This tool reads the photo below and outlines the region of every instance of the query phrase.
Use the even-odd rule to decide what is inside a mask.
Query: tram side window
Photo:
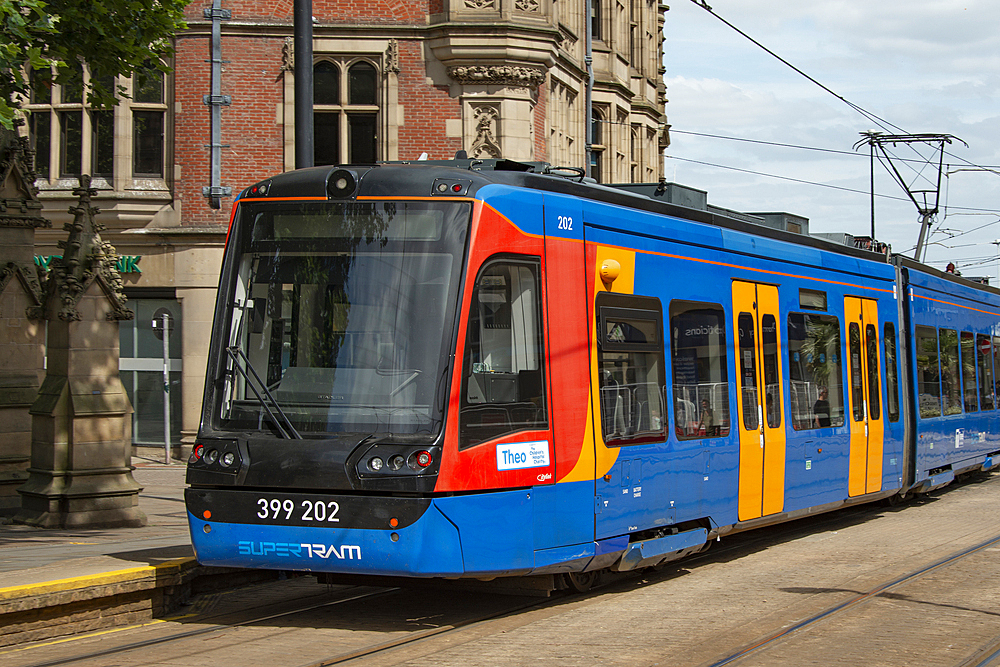
[[[673,372],[673,398],[675,431],[678,439],[710,438],[728,436],[730,429],[728,370],[725,312],[719,304],[680,301],[670,303],[671,361]]]
[[[937,330],[932,327],[915,326],[915,340],[917,368],[918,400],[920,417],[924,418],[941,416],[941,390],[938,345]]]
[[[975,356],[974,335],[970,332],[961,332],[961,356],[962,378],[962,390],[965,412],[978,412],[978,407],[976,363]]]
[[[657,298],[601,293],[596,299],[598,357],[602,432],[607,446],[621,446],[661,441],[665,438],[664,387],[664,359],[662,329],[662,306]]]
[[[959,348],[958,331],[950,329],[939,329],[939,334],[941,377],[941,386],[943,402],[943,415],[961,414],[962,406],[959,364]]]
[[[995,406],[995,394],[993,360],[993,352],[991,348],[991,337],[979,333],[976,337],[976,347],[979,372],[979,385],[980,405],[983,410],[993,410]]]
[[[997,372],[1000,371],[1000,337],[994,336],[992,338],[993,360],[994,373],[993,374],[994,407],[1000,409],[1000,373]]]
[[[547,412],[544,387],[542,325],[538,262],[502,260],[486,265],[475,284],[468,321],[459,420],[460,447],[465,448],[512,432],[547,428]]]
[[[897,344],[894,324],[886,323],[884,327],[884,341],[887,387],[887,409],[889,422],[897,422],[900,416],[899,403],[899,390],[897,360]]]
[[[792,423],[794,430],[802,430],[844,425],[843,380],[841,353],[840,322],[836,316],[794,313],[788,315],[788,344]]]

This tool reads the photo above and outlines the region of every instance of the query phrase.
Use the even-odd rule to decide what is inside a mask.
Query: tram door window
[[[882,418],[881,387],[881,367],[877,301],[853,297],[845,297],[844,307],[848,330],[848,353],[850,402],[851,406],[848,490],[850,496],[856,496],[881,490],[883,461],[884,425]]]
[[[740,447],[738,516],[741,521],[780,512],[784,506],[785,460],[785,435],[782,423],[782,358],[778,290],[776,286],[738,281],[733,282],[733,298],[738,356],[737,366],[740,377],[740,399],[737,404],[740,414]]]
[[[727,343],[725,313],[721,305],[686,301],[675,301],[670,303],[671,361],[673,372],[673,399],[675,432],[679,440],[728,436],[730,430]]]
[[[977,368],[975,356],[975,345],[974,334],[970,332],[961,332],[961,342],[962,389],[965,412],[977,412],[979,408],[978,402],[977,379]]]
[[[897,356],[897,345],[895,329],[893,323],[885,323],[883,339],[884,340],[887,389],[887,415],[890,422],[897,422],[900,416],[899,403],[899,390]]]
[[[517,261],[502,260],[487,265],[480,274],[475,285],[468,321],[464,358],[461,405],[459,415],[460,447],[465,448],[512,432],[547,428],[548,423],[543,366],[543,350],[539,264],[537,260]]]
[[[605,293],[599,293],[596,302],[598,359],[602,432],[606,446],[621,446],[665,441],[664,396],[665,379],[662,327],[662,307],[659,300],[655,298]]]
[[[844,415],[840,322],[836,316],[797,313],[791,313],[788,317],[788,345],[791,419],[794,430],[804,430],[844,425]]]
[[[976,337],[976,350],[979,373],[979,382],[978,386],[981,406],[983,410],[994,410],[995,402],[994,375],[993,366],[993,354],[990,337],[979,333]]]
[[[937,331],[934,327],[920,326],[915,326],[915,343],[917,374],[917,382],[919,413],[921,418],[941,417],[941,388]]]

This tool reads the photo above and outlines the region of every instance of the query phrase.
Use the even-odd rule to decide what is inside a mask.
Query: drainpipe
[[[211,93],[203,97],[203,103],[210,107],[210,144],[206,147],[210,149],[211,172],[210,185],[202,188],[203,196],[209,198],[211,209],[221,209],[221,197],[231,195],[232,189],[221,185],[221,149],[229,145],[221,145],[221,107],[231,105],[231,96],[221,94],[221,68],[223,61],[221,55],[221,21],[231,19],[231,10],[221,8],[221,0],[213,0],[213,7],[204,9],[204,17],[212,21],[211,54],[210,64],[211,70]]]

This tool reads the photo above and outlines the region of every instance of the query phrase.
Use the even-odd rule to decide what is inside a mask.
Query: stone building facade
[[[92,173],[106,238],[123,258],[120,268],[136,319],[122,333],[121,370],[135,408],[134,439],[139,443],[162,445],[162,344],[151,324],[165,308],[175,324],[169,354],[174,445],[191,444],[197,431],[214,297],[234,192],[259,179],[294,167],[294,64],[292,1],[196,0],[187,7],[188,29],[177,36],[172,76],[121,81],[131,96],[112,112],[88,108],[75,85],[36,91],[27,107],[32,112],[27,130],[37,154],[38,196],[55,231],[66,221],[78,173]],[[656,182],[663,172],[662,152],[668,143],[662,61],[662,28],[667,6],[651,0],[313,0],[314,127],[316,164],[386,160],[447,159],[463,149],[472,157],[498,157],[583,168],[586,157],[586,27],[593,29],[593,175],[602,182]],[[36,261],[44,265],[58,250],[60,232],[39,229],[36,239]],[[213,47],[219,87],[212,91]]]

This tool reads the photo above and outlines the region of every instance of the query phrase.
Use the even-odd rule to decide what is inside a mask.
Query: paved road
[[[186,466],[178,463],[168,466],[143,459],[135,458],[132,464],[136,466],[134,477],[143,488],[139,498],[140,509],[147,515],[148,523],[146,527],[131,529],[96,530],[47,530],[21,525],[0,525],[0,587],[24,582],[10,578],[23,570],[62,563],[61,569],[73,569],[64,561],[118,554],[122,560],[130,560],[134,557],[125,555],[152,549],[163,549],[161,557],[179,557],[192,554],[183,501],[184,478]]]
[[[463,592],[448,587],[388,591],[320,586],[307,577],[204,596],[171,621],[0,654],[4,667],[16,667],[69,660],[64,664],[193,667],[235,664],[302,667],[346,660],[344,664],[429,666],[500,666],[538,664],[565,666],[716,665],[752,647],[761,647],[724,664],[753,665],[867,665],[942,667],[980,664],[978,657],[1000,649],[1000,501],[1000,474],[956,487],[902,508],[870,507],[856,508],[725,539],[711,551],[679,564],[614,584],[587,596],[564,596],[547,601]],[[133,647],[110,655],[105,651]]]

